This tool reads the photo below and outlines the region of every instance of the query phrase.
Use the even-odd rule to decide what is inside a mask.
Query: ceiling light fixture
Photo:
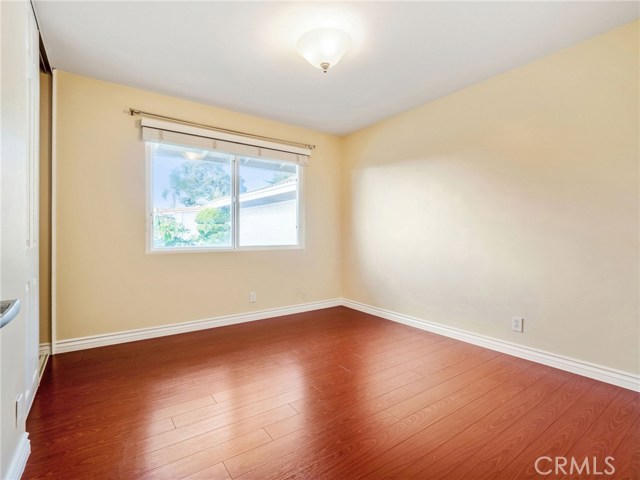
[[[351,39],[348,34],[343,31],[332,28],[321,28],[307,32],[298,40],[297,47],[299,54],[307,60],[310,64],[326,73],[330,67],[335,66],[347,52],[351,44]]]
[[[187,151],[182,153],[183,157],[187,158],[189,160],[193,160],[191,161],[197,160],[201,160],[207,155],[207,151],[198,151],[200,152],[192,151]]]

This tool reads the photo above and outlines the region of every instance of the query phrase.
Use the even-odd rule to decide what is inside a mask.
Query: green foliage
[[[184,161],[182,165],[171,172],[169,180],[170,186],[164,190],[163,195],[165,199],[171,196],[174,205],[181,204],[188,207],[205,204],[214,199],[229,195],[231,188],[230,177],[221,164],[209,161]]]
[[[154,240],[154,244],[167,247],[176,246],[191,246],[195,244],[194,240],[191,236],[189,230],[184,225],[177,223],[174,217],[170,215],[158,215],[155,217]]]
[[[199,236],[206,245],[225,243],[229,241],[230,235],[230,211],[227,206],[222,208],[204,208],[198,213],[195,219]]]
[[[275,172],[270,179],[266,180],[266,182],[270,185],[276,185],[282,183],[290,178],[296,174],[293,173],[279,172]]]
[[[169,186],[163,190],[163,199],[172,198],[173,207],[179,206],[189,207],[206,206],[210,201],[231,195],[231,179],[223,164],[204,160],[197,161],[185,161],[178,167],[173,169],[169,177]],[[181,223],[171,214],[158,214],[155,219],[154,232],[154,245],[168,247],[179,246],[211,246],[229,243],[231,233],[230,226],[230,207],[217,208],[206,207],[199,211],[195,219],[196,231],[191,230]],[[239,188],[241,192],[246,191],[242,180]]]

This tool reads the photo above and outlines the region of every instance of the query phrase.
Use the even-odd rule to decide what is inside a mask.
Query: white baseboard
[[[39,354],[40,356],[45,355],[51,355],[51,343],[40,343],[39,346]]]
[[[33,372],[32,377],[31,384],[25,392],[25,407],[24,417],[27,418],[29,414],[34,401],[36,396],[40,381],[39,368]]]
[[[15,451],[10,465],[9,466],[5,480],[20,480],[26,467],[27,461],[31,451],[30,441],[28,437],[28,433],[23,433]]]
[[[39,363],[38,374],[38,385],[43,375],[50,356],[51,356],[51,353],[50,346],[48,350],[43,350],[42,345],[40,347]]]
[[[260,320],[281,316],[339,306],[344,306],[389,320],[518,357],[636,391],[640,391],[640,375],[635,374],[529,347],[524,346],[436,323],[347,299],[330,300],[232,315],[155,327],[63,340],[55,343],[55,353],[61,353],[154,338],[159,337]],[[41,352],[51,352],[51,344],[41,344]]]
[[[41,343],[39,346],[39,357],[38,380],[38,385],[43,375],[50,356],[52,355],[52,347],[51,343]]]
[[[230,315],[157,327],[146,328],[100,335],[90,336],[58,341],[55,344],[55,353],[61,353],[123,343],[177,334],[260,320],[281,316],[334,307],[343,305],[340,299],[331,300],[308,303],[285,307],[264,310],[240,314]]]
[[[342,305],[350,308],[396,322],[490,349],[594,379],[635,391],[640,391],[640,375],[635,374],[580,360],[525,346],[477,334],[464,330],[436,323],[346,299],[342,299]]]

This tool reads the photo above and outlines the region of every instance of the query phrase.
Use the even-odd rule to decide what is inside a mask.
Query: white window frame
[[[146,254],[155,254],[194,253],[277,250],[300,250],[305,248],[304,221],[305,217],[304,200],[304,166],[297,164],[297,194],[296,198],[297,230],[297,245],[273,245],[241,246],[239,234],[240,216],[239,188],[240,178],[239,172],[240,164],[238,155],[233,155],[231,167],[232,186],[231,203],[231,246],[191,247],[175,247],[163,248],[155,247],[153,239],[154,234],[153,189],[153,146],[156,142],[146,140],[145,145],[146,209]],[[272,160],[276,163],[280,160]]]

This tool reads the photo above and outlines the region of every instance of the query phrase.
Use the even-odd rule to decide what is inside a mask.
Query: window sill
[[[146,254],[154,255],[191,253],[218,253],[241,252],[264,251],[298,250],[304,250],[304,246],[300,245],[292,245],[286,246],[251,246],[235,248],[230,247],[210,248],[182,248],[160,249],[155,249],[149,248],[146,250]]]

